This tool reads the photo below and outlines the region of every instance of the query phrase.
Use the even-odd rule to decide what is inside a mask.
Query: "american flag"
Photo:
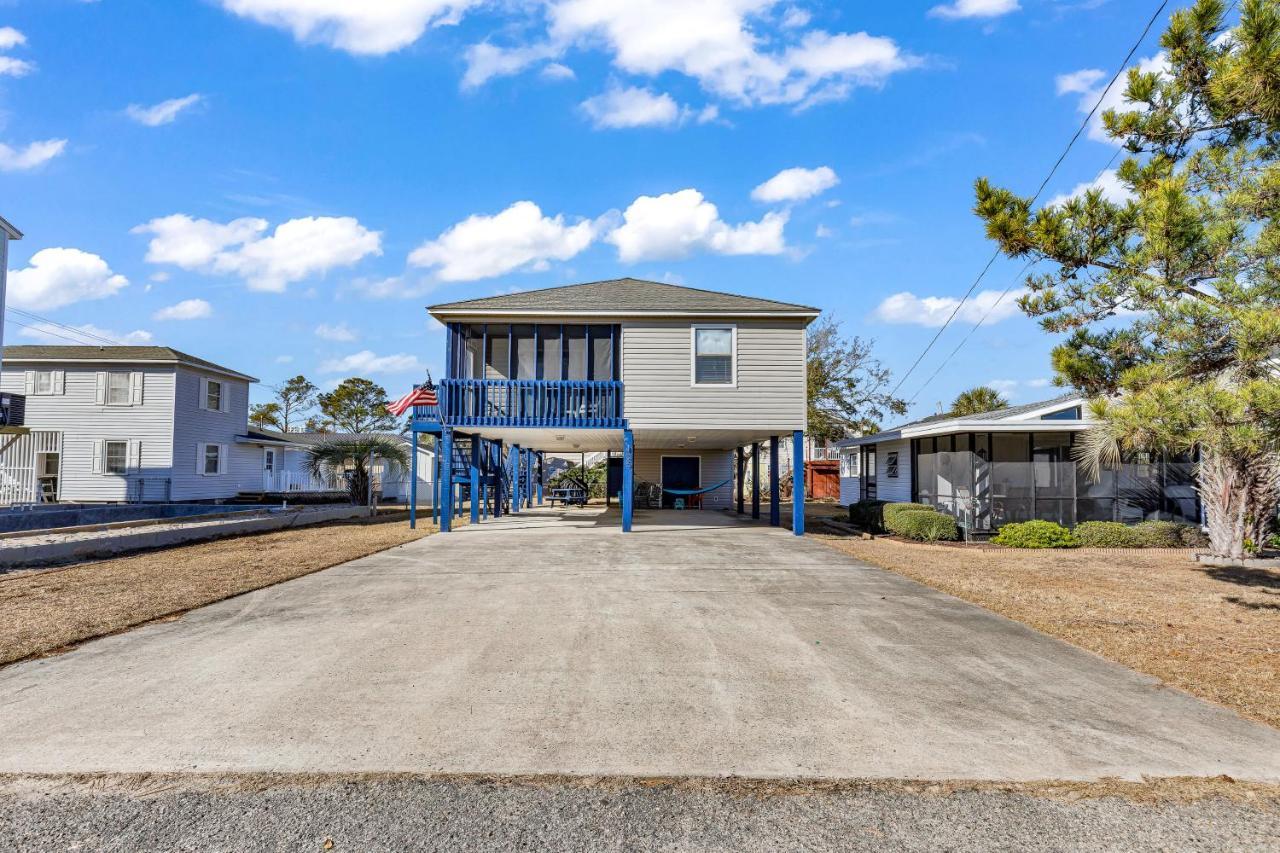
[[[411,408],[417,406],[438,406],[438,400],[435,388],[429,382],[420,386],[416,386],[408,393],[386,406],[388,410],[394,417],[399,417]]]

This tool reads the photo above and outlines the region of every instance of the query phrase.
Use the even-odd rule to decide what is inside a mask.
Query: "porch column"
[[[517,515],[521,508],[520,504],[523,498],[522,491],[520,487],[521,449],[518,444],[512,444],[510,454],[511,477],[510,512]]]
[[[419,432],[413,429],[412,434],[411,478],[410,489],[409,523],[410,529],[416,529],[416,513],[418,478],[418,458]]]
[[[478,436],[472,435],[471,442],[469,481],[470,517],[471,524],[477,524],[480,519],[480,451],[481,440]]]
[[[744,513],[745,463],[743,448],[739,445],[736,449],[737,494],[737,512],[740,514]]]
[[[770,436],[770,526],[780,526],[780,503],[779,436]]]
[[[545,456],[543,452],[538,452],[537,457],[537,468],[538,472],[537,483],[537,504],[541,507],[544,503]],[[535,325],[535,329],[539,328]]]
[[[441,451],[438,456],[443,457],[441,464],[440,490],[441,494],[440,509],[440,532],[445,533],[451,532],[453,512],[452,464],[453,450],[453,429],[445,425],[442,429],[441,438]]]
[[[804,461],[804,435],[803,431],[798,430],[793,432],[793,533],[797,536],[804,536],[804,514],[805,492]]]
[[[759,521],[760,515],[760,444],[756,441],[752,446],[752,518]]]
[[[526,508],[532,509],[534,504],[535,482],[535,459],[536,453],[532,448],[525,451],[526,473]]]
[[[480,439],[480,510],[482,520],[487,520],[489,513],[488,503],[490,490],[489,484],[490,449],[487,440]]]
[[[440,517],[440,464],[442,445],[440,436],[433,436],[432,481],[432,524],[438,524]]]
[[[623,431],[623,458],[621,506],[622,518],[622,531],[626,533],[632,530],[633,498],[634,440],[632,430],[628,429]]]
[[[493,479],[493,512],[494,518],[499,518],[504,514],[505,508],[503,504],[503,484],[502,479],[504,462],[503,457],[503,442],[499,439],[493,447],[494,457],[491,475]]]

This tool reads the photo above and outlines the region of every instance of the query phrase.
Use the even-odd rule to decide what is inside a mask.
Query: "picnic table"
[[[587,496],[586,491],[580,488],[570,487],[554,488],[550,490],[549,500],[552,506],[555,506],[558,501],[565,506],[573,505],[580,506],[585,506],[587,503]]]

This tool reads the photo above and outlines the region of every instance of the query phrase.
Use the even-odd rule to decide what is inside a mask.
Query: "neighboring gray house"
[[[720,486],[700,495],[667,494],[665,500],[698,503],[707,508],[728,508],[734,501],[735,451],[778,438],[781,456],[791,456],[793,441],[806,427],[806,327],[820,314],[815,308],[772,300],[627,278],[434,305],[428,311],[448,327],[448,360],[441,393],[444,426],[490,447],[527,449],[547,456],[612,451],[620,473],[625,440],[634,442],[634,479],[685,492]]]
[[[1092,426],[1085,398],[1074,393],[1047,400],[965,416],[935,415],[882,432],[841,442],[841,503],[869,500],[928,503],[959,518],[977,532],[994,530],[1006,523],[1041,518],[1069,526],[1092,520],[1131,522],[1160,519],[1199,523],[1201,510],[1193,479],[1194,459],[1143,453],[1130,455],[1118,469],[1105,471],[1098,483],[1086,479],[1071,455],[1076,435]]]
[[[263,454],[261,447],[238,441],[247,434],[248,394],[253,377],[170,348],[158,346],[41,346],[5,346],[0,391],[26,394],[26,425],[31,434],[14,438],[0,449],[0,505],[46,500],[92,502],[213,500],[232,497],[262,480]]]

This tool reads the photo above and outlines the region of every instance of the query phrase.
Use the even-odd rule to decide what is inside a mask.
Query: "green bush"
[[[1180,548],[1184,546],[1180,531],[1181,525],[1171,521],[1152,520],[1141,522],[1133,527],[1139,539],[1139,547]]]
[[[885,503],[881,510],[884,527],[892,532],[896,532],[895,527],[898,517],[904,513],[923,511],[937,512],[935,508],[925,504],[906,502]]]
[[[875,533],[884,532],[883,508],[887,502],[876,500],[861,500],[849,506],[849,519],[851,523],[867,531]]]
[[[1208,547],[1210,543],[1208,535],[1199,525],[1183,524],[1179,526],[1179,535],[1182,547],[1198,548]]]
[[[1079,545],[1083,547],[1114,548],[1130,548],[1141,547],[1140,538],[1133,528],[1120,522],[1096,521],[1082,522],[1074,528],[1073,534]]]
[[[1042,520],[1033,520],[1025,522],[1006,524],[1000,528],[997,534],[991,541],[997,544],[1015,548],[1068,548],[1076,546],[1076,541],[1068,529],[1054,522]]]
[[[892,531],[904,537],[919,541],[956,541],[959,537],[956,521],[952,516],[932,510],[915,510],[897,513],[895,523],[897,528]]]

